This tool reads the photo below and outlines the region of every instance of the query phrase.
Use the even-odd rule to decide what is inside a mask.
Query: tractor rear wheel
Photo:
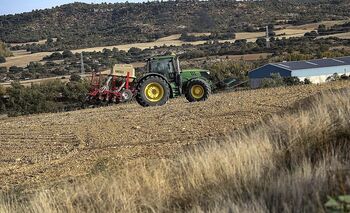
[[[160,106],[166,104],[169,99],[170,95],[170,88],[168,84],[165,80],[158,76],[149,76],[140,81],[137,88],[137,92],[136,99],[139,104],[144,107],[155,106]]]
[[[205,81],[201,79],[194,79],[189,81],[185,94],[186,99],[190,102],[196,102],[203,101],[207,100],[211,92],[211,88],[209,84]]]

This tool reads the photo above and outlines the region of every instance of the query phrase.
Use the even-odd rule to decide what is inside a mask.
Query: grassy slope
[[[227,211],[231,209],[235,212],[324,212],[323,205],[327,195],[338,194],[341,184],[343,189],[342,193],[349,189],[345,182],[339,181],[336,171],[340,171],[349,166],[349,146],[348,142],[350,137],[350,89],[325,93],[303,102],[299,110],[281,115],[275,115],[255,126],[226,138],[226,140],[199,147],[175,159],[144,163],[119,172],[112,175],[94,177],[87,182],[70,184],[62,188],[46,190],[29,199],[28,203],[21,203],[13,198],[10,202],[7,195],[0,200],[0,211],[30,211],[39,212],[73,211],[103,212],[124,211],[128,212],[143,211],[182,211],[186,210],[199,211]]]

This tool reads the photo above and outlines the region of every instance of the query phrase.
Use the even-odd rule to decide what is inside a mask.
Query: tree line
[[[173,34],[179,34],[187,32],[208,33],[232,33],[244,31],[255,31],[268,24],[300,24],[316,22],[323,20],[329,20],[344,19],[348,17],[347,0],[327,1],[323,0],[301,1],[284,0],[248,1],[210,0],[212,1],[169,1],[161,2],[157,1],[137,3],[95,4],[73,3],[51,9],[37,10],[27,13],[12,15],[0,16],[0,39],[8,43],[29,42],[47,39],[47,44],[30,44],[22,46],[13,47],[13,49],[25,48],[33,52],[42,51],[62,51],[66,49],[75,49],[79,48],[151,41]]]

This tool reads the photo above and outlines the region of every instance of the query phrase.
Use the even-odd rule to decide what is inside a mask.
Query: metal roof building
[[[250,84],[252,88],[256,88],[260,87],[262,79],[266,78],[270,78],[271,74],[275,73],[279,73],[283,77],[297,77],[301,80],[307,78],[313,83],[320,83],[325,82],[327,78],[335,73],[341,75],[350,73],[350,56],[345,57],[333,58],[300,61],[296,61],[276,63],[271,63],[258,68],[254,70],[250,71],[248,75],[250,80]]]

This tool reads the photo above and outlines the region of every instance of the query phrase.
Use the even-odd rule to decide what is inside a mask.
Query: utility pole
[[[83,54],[81,51],[81,74],[82,76],[85,75],[85,71],[83,58]]]
[[[270,48],[270,43],[269,32],[269,28],[270,27],[266,26],[266,48]]]

